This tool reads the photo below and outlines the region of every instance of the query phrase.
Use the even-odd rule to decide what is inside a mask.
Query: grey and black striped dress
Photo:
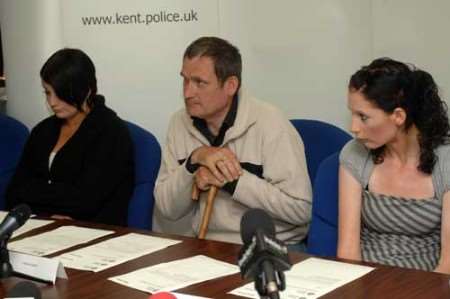
[[[436,198],[422,199],[409,199],[382,195],[367,191],[363,191],[362,214],[361,243],[361,251],[363,260],[401,267],[428,270],[433,270],[439,261],[440,253],[440,235],[442,202]]]
[[[401,198],[372,193],[367,188],[374,166],[373,161],[367,148],[356,140],[351,140],[343,148],[340,155],[340,165],[347,169],[363,188],[361,214],[361,251],[363,260],[404,267],[428,270],[434,270],[440,258],[441,224],[441,213],[444,194],[450,191],[450,145],[446,144],[438,147],[435,151],[437,160],[431,175],[435,194],[434,198],[420,199]]]

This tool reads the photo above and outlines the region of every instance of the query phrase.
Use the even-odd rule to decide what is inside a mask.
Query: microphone
[[[3,220],[0,225],[0,278],[4,278],[8,277],[12,274],[13,270],[9,258],[9,253],[7,249],[7,244],[13,232],[24,224],[29,218],[31,214],[31,210],[29,206],[24,204],[20,204],[12,209]]]
[[[176,296],[168,292],[159,292],[157,293],[153,294],[147,299],[176,299]]]
[[[241,237],[244,244],[238,256],[238,264],[241,270],[241,274],[244,279],[251,278],[255,281],[255,288],[261,297],[268,297],[272,299],[279,299],[279,291],[285,290],[285,277],[283,272],[291,268],[287,247],[279,240],[275,239],[275,228],[272,220],[268,214],[262,209],[249,209],[243,216],[241,220]]]
[[[0,240],[8,239],[14,231],[23,225],[29,218],[31,214],[31,210],[29,206],[25,204],[20,204],[12,209],[7,215],[4,219],[0,225]]]
[[[41,299],[41,293],[39,289],[34,283],[27,281],[22,281],[18,283],[13,287],[13,288],[8,291],[5,298],[26,298]]]

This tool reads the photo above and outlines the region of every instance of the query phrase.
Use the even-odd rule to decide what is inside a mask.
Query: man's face
[[[210,121],[224,117],[229,110],[235,90],[229,86],[229,77],[222,85],[219,81],[215,73],[213,60],[209,57],[199,56],[190,59],[186,57],[183,61],[182,69],[180,74],[183,78],[183,92],[186,109],[189,115],[195,117]]]

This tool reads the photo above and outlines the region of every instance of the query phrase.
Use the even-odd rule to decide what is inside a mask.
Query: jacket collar
[[[217,136],[214,136],[209,129],[205,120],[197,117],[191,117],[193,121],[193,125],[209,142],[213,146],[219,146],[223,143],[225,135],[229,128],[233,126],[236,118],[238,106],[238,95],[236,94],[233,98],[230,108],[220,128]]]
[[[224,139],[222,144],[224,145],[234,139],[238,138],[246,132],[249,127],[253,125],[256,121],[257,117],[257,111],[250,111],[251,107],[251,102],[253,102],[253,98],[251,98],[247,92],[241,89],[238,94],[238,98],[237,109],[236,117],[232,126],[226,131]],[[209,142],[205,136],[196,128],[194,127],[193,120],[184,108],[183,120],[188,130],[195,138],[199,140],[204,144],[209,144]]]

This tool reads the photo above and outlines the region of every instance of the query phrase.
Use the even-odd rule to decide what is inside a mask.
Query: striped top
[[[367,261],[408,268],[427,270],[431,271],[436,267],[440,256],[440,234],[442,201],[436,198],[422,199],[408,199],[377,194],[369,191],[363,191],[362,211],[361,248],[362,260]]]
[[[361,242],[361,251],[363,260],[404,267],[428,270],[434,269],[440,257],[440,246],[441,214],[443,197],[446,192],[450,190],[450,144],[440,146],[435,150],[437,161],[431,174],[435,198],[423,199],[416,199],[402,198],[378,194],[366,190],[362,193]],[[340,155],[340,164],[347,169],[365,190],[374,167],[373,161],[367,148],[356,140],[351,140],[343,148]]]

